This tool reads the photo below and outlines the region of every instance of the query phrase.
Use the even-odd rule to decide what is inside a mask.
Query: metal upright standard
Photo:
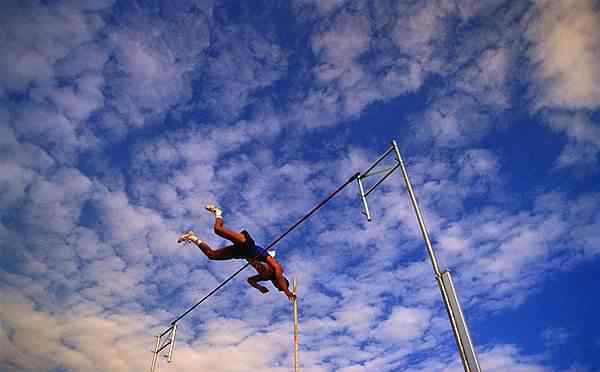
[[[159,353],[167,347],[169,347],[167,354],[164,355],[170,364],[172,359],[172,355],[175,341],[175,337],[177,328],[177,324],[173,324],[169,328],[159,335],[155,336],[156,340],[155,347],[153,351],[153,358],[152,362],[151,371],[154,372],[158,362]]]
[[[471,339],[465,319],[462,312],[456,292],[454,288],[449,270],[447,268],[444,272],[440,272],[439,268],[425,224],[424,220],[419,207],[402,158],[397,143],[393,140],[389,149],[365,170],[357,179],[358,186],[364,210],[363,213],[367,216],[368,222],[372,220],[367,201],[367,196],[397,169],[400,168],[418,222],[435,275],[450,322],[465,372],[481,372],[478,360]],[[376,171],[375,168],[392,153],[395,155],[395,165],[390,168],[380,171]],[[385,175],[365,192],[364,179],[371,176],[385,172]]]

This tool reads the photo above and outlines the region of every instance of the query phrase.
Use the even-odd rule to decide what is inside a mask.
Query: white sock
[[[189,239],[188,241],[195,244],[199,244],[203,241],[196,236],[195,237],[194,235],[195,239]]]

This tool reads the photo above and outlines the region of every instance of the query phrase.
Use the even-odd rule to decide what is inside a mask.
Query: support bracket
[[[154,350],[152,351],[154,355],[152,361],[151,372],[155,372],[156,368],[158,364],[158,357],[161,351],[168,347],[168,353],[162,356],[167,357],[167,362],[170,363],[172,359],[173,352],[177,327],[177,324],[175,323],[166,330],[159,335],[155,336],[156,342]]]
[[[399,152],[394,150],[398,148],[394,140],[388,149],[363,172],[361,172],[357,178],[358,187],[363,206],[362,214],[366,215],[368,222],[372,221],[372,217],[368,205],[367,196],[373,191],[397,169],[401,166],[401,160],[399,157]],[[381,174],[381,172],[385,174],[380,178],[366,191],[365,190],[364,180],[369,177]],[[395,164],[391,167],[383,169],[379,169],[378,166],[381,162],[388,158],[392,154],[394,154]]]

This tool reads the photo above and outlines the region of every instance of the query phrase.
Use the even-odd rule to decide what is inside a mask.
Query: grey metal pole
[[[458,296],[454,287],[450,271],[446,269],[441,275],[441,279],[447,298],[449,308],[453,309],[451,313],[456,326],[456,330],[459,334],[454,336],[460,340],[460,347],[463,350],[465,358],[463,361],[466,370],[473,372],[479,372],[481,371],[478,359],[473,345],[468,327],[458,299]]]
[[[371,220],[370,212],[368,206],[364,189],[361,176],[360,175],[357,179],[358,184],[361,197],[363,203],[364,211],[363,213],[366,215],[368,221],[370,222]]]
[[[294,332],[294,372],[300,372],[299,365],[299,344],[298,346],[299,341],[298,320],[298,307],[297,300],[298,302],[297,293],[298,295],[297,288],[297,280],[298,279],[294,278],[293,283],[293,291],[296,297],[293,301],[293,312],[294,328],[293,326]]]
[[[160,337],[162,336],[155,336],[157,340],[156,339],[156,343],[155,348],[153,352],[154,354],[151,367],[151,372],[154,372],[156,364],[159,351],[158,351],[160,344]]]
[[[427,248],[428,254],[431,260],[436,277],[440,276],[440,271],[425,224],[424,220],[421,213],[418,203],[411,184],[402,158],[397,144],[395,140],[392,140],[392,145],[394,149],[397,159],[400,165],[401,172],[408,190],[413,207],[415,211],[417,220],[423,237]]]
[[[467,372],[480,372],[471,370],[468,363],[463,344],[461,341],[457,320],[451,308],[450,304],[449,295],[446,289],[443,284],[442,277],[440,274],[436,278],[448,316],[450,321],[451,327],[459,353],[460,358],[463,365],[463,369]]]
[[[168,355],[168,363],[170,363],[172,359],[173,348],[174,348],[176,332],[177,328],[177,324],[174,324],[172,328],[173,328],[170,337],[170,343]]]

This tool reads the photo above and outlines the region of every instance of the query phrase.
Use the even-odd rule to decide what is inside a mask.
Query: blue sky
[[[298,0],[289,2],[143,1],[11,1],[3,1],[0,26],[0,368],[5,371],[127,371],[148,369],[154,335],[243,264],[239,261],[210,262],[195,248],[175,244],[179,233],[191,228],[214,247],[225,243],[213,234],[204,204],[215,201],[223,208],[226,225],[250,230],[258,242],[266,245],[351,175],[365,168],[396,139],[404,156],[442,268],[451,267],[483,371],[588,372],[600,371],[600,328],[596,317],[600,240],[599,184],[600,134],[600,3],[595,0],[457,0],[389,1]],[[304,371],[462,371],[430,264],[399,172],[368,197],[374,221],[365,221],[355,186],[348,188],[276,247],[288,276],[299,278],[301,363]],[[263,295],[244,284],[250,269],[180,322],[174,363],[160,367],[173,371],[287,371],[291,369],[291,307],[285,297],[273,292]]]

